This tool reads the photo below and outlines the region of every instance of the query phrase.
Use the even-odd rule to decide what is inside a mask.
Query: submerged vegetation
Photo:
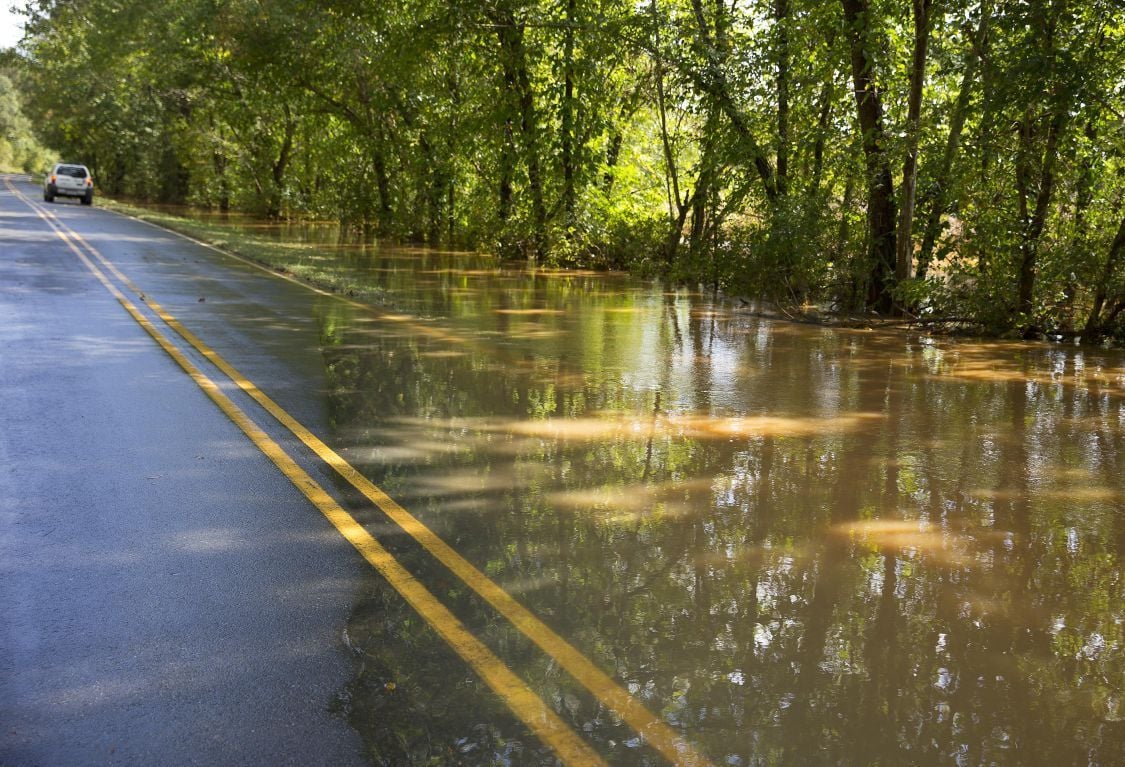
[[[174,0],[160,5],[128,0],[33,2],[19,58],[28,108],[46,143],[89,165],[108,194],[286,217],[332,218],[383,237],[486,250],[564,265],[624,267],[707,283],[788,306],[816,303],[952,322],[999,333],[1125,336],[1125,10],[1116,0],[746,0],[742,3],[696,0],[532,0],[343,2]]]

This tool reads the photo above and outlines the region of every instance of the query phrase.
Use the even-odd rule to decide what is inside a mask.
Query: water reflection
[[[548,280],[450,268],[458,287],[411,289],[409,280],[380,284],[399,304],[422,308],[442,333],[413,334],[340,303],[323,305],[324,357],[334,389],[330,405],[337,438],[361,467],[492,578],[518,592],[521,599],[720,764],[814,763],[1109,764],[1125,760],[1122,551],[1125,547],[1122,464],[1125,369],[1118,354],[1017,344],[991,345],[772,324],[706,305],[698,296],[643,289],[618,277],[558,274]],[[660,763],[630,733],[504,627],[466,600],[461,609],[492,644],[517,648],[515,662],[564,716],[621,764]]]
[[[382,250],[337,243],[318,250],[374,310],[331,299],[318,304],[334,444],[348,459],[720,764],[1125,764],[1125,587],[1120,560],[1125,549],[1125,368],[1121,354],[1015,343],[989,344],[773,324],[709,303],[700,294],[642,286],[622,276],[521,269],[488,259],[412,250]],[[395,647],[420,647],[426,630],[395,597],[377,591],[365,598],[348,629],[361,669],[346,703],[382,763],[551,764],[551,755],[525,737],[452,656],[390,657]],[[425,556],[403,543],[395,551],[613,764],[660,764],[640,739]]]

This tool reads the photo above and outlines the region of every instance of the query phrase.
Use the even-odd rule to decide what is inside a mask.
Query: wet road
[[[0,689],[3,720],[23,721],[3,742],[16,761],[57,745],[48,732],[77,732],[112,719],[118,732],[188,726],[202,709],[221,723],[218,749],[237,739],[228,706],[268,699],[240,762],[324,741],[323,760],[360,752],[378,763],[573,764],[1113,764],[1125,761],[1125,590],[1120,559],[1125,548],[1125,367],[1121,353],[1025,344],[989,344],[778,325],[736,313],[685,290],[668,292],[618,276],[520,269],[477,256],[323,243],[293,248],[286,274],[333,274],[356,298],[333,297],[104,211],[51,205],[67,238],[357,524],[387,547],[399,571],[304,498],[128,315],[49,226],[6,190],[0,199],[4,377],[4,467],[3,599],[23,612],[3,640],[15,649]],[[163,615],[186,633],[213,612],[230,614],[226,643],[171,643]],[[158,649],[137,655],[130,634],[88,642],[108,625],[129,627]],[[228,672],[205,676],[190,659],[203,657]],[[90,617],[105,602],[121,617],[117,623]],[[129,686],[112,673],[139,664]],[[237,367],[241,388],[213,362]],[[291,234],[268,228],[261,238],[290,241]],[[238,687],[262,674],[261,691]]]
[[[32,210],[5,188],[0,189],[0,613],[0,765],[154,764],[364,764],[361,739],[331,709],[354,670],[341,638],[350,608],[366,576],[344,542],[327,531],[306,501],[159,348]],[[87,227],[112,218],[103,213],[57,204],[60,218],[79,217]]]

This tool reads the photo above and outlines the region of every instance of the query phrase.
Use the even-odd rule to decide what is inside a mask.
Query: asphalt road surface
[[[15,190],[38,202],[38,190],[24,181],[0,180],[0,615],[0,765],[186,764],[363,764],[363,744],[333,705],[354,669],[343,635],[347,615],[370,570],[305,497],[128,313],[64,240]],[[247,282],[279,299],[267,309],[255,304],[255,319],[287,324],[292,348],[303,348],[302,334],[315,332],[283,316],[287,305],[310,299],[295,286],[235,268],[221,284],[215,276],[214,254],[145,225],[98,210],[64,203],[45,207],[178,313],[199,315],[209,295],[211,319],[201,324],[219,330],[240,301],[227,300]],[[246,370],[281,387],[310,384],[293,373],[299,357],[279,363],[263,353]],[[321,416],[314,407],[299,415],[314,425]]]

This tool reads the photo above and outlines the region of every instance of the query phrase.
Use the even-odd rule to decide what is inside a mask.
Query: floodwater
[[[331,440],[351,462],[609,674],[716,764],[940,764],[1125,764],[1125,359],[1120,352],[1020,343],[985,343],[771,322],[706,296],[613,275],[526,269],[482,258],[424,250],[318,247],[311,256],[347,273],[374,311],[332,300],[319,305]],[[453,654],[408,652],[429,630],[389,591],[364,595],[348,631],[363,661],[343,706],[384,763],[551,764],[551,754],[514,727]],[[460,583],[373,516],[369,523],[453,610],[613,764],[664,764],[662,757]]]

